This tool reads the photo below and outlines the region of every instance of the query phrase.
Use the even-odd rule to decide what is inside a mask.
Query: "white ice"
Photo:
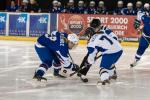
[[[99,79],[99,62],[96,63],[91,69],[87,76],[89,79],[89,83],[83,83],[75,76],[71,78],[63,79],[59,79],[52,76],[52,70],[48,71],[46,75],[48,79],[47,85],[44,87],[34,87],[32,78],[35,70],[38,66],[40,62],[34,50],[34,42],[9,41],[0,41],[0,100],[150,100],[150,49],[147,50],[138,66],[133,69],[130,68],[129,64],[133,61],[134,57],[137,47],[124,47],[124,53],[123,55],[117,64],[118,80],[116,81],[111,81],[111,84],[104,86],[96,84]],[[78,64],[80,64],[82,60],[86,53],[86,46],[79,46],[74,50],[70,52],[74,60]]]

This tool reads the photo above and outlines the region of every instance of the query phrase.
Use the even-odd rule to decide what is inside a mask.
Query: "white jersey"
[[[108,36],[112,37],[117,40],[118,40],[118,38],[116,34],[114,34],[112,30],[105,26],[101,26],[100,31],[101,32],[108,35]]]
[[[138,11],[137,16],[137,20],[142,21],[142,17],[145,15],[149,15],[149,13],[147,12],[142,11]]]
[[[122,50],[122,47],[118,41],[112,37],[106,34],[96,34],[94,35],[93,35],[89,42],[87,47],[88,49],[89,56],[88,58],[88,62],[92,64],[93,62],[94,64],[94,59],[96,55],[97,52],[101,52],[103,54],[101,55],[106,54],[111,54],[116,53]]]

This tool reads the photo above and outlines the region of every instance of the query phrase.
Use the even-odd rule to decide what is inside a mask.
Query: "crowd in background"
[[[69,0],[67,4],[64,7],[61,2],[57,0],[54,0],[50,3],[52,3],[49,8],[47,8],[49,13],[69,13],[86,14],[106,14],[123,15],[136,15],[138,11],[145,9],[150,13],[150,7],[149,3],[144,3],[143,5],[142,1],[137,1],[136,4],[134,4],[130,2],[125,6],[124,2],[121,0],[119,0],[116,4],[116,8],[110,10],[109,11],[105,5],[106,2],[100,0],[99,2],[92,1],[92,0],[87,4],[82,0],[79,0],[78,4],[76,5],[75,6],[74,0]],[[9,6],[7,6],[5,11],[12,12],[29,12],[33,13],[34,12],[43,12],[41,8],[36,0],[22,0],[22,4],[20,6],[16,4],[14,0],[12,0]]]

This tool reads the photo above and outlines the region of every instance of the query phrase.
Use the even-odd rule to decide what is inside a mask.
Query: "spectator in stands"
[[[74,0],[69,0],[69,2],[67,4],[66,11],[64,12],[69,13],[75,13],[76,11],[74,4]]]
[[[85,1],[81,0],[78,2],[78,7],[76,7],[76,13],[83,14],[85,13],[86,9],[84,6],[84,2]]]
[[[9,6],[8,5],[5,11],[11,12],[15,12],[19,11],[19,6],[14,2],[16,1],[12,0]]]
[[[104,1],[99,1],[98,7],[97,8],[97,12],[95,13],[100,14],[108,14],[108,13],[104,4]]]
[[[29,1],[27,0],[23,0],[21,5],[20,10],[22,12],[27,12],[27,8]]]
[[[125,15],[136,15],[136,11],[133,9],[133,4],[132,3],[128,3],[127,6],[127,8],[125,8],[122,10],[122,14]]]
[[[41,10],[38,4],[35,0],[30,0],[29,4],[27,6],[27,12],[33,13],[36,12],[41,12]]]
[[[61,3],[62,2],[58,2],[58,9],[61,13],[66,11],[64,9],[64,8]]]
[[[56,0],[54,0],[52,3],[52,8],[50,8],[49,12],[52,13],[60,13],[61,11],[60,7],[59,6],[59,2]],[[61,4],[60,3],[60,5],[61,5]]]
[[[90,1],[89,6],[89,8],[87,8],[87,13],[90,14],[96,14],[95,1]]]
[[[149,3],[145,3],[144,5],[144,9],[141,11],[143,11],[148,15],[150,16],[150,4]]]
[[[135,10],[137,15],[137,12],[142,10],[142,2],[141,1],[137,1],[136,4],[136,9]]]
[[[116,15],[122,15],[122,13],[121,13],[123,9],[124,4],[122,0],[121,0],[117,2],[117,7],[114,11],[113,14]]]

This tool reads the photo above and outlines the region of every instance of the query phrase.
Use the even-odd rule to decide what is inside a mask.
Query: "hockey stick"
[[[79,79],[83,82],[88,82],[88,79],[86,78],[81,77],[83,76],[77,76],[81,78]],[[74,61],[71,56],[69,52],[68,54],[73,64],[73,67],[75,63],[74,62]],[[74,71],[77,72],[79,71]],[[70,75],[70,77],[71,77],[71,76]]]
[[[70,74],[70,77],[77,73],[78,73],[84,68],[80,68],[79,70],[74,72]],[[101,57],[102,55],[102,54],[98,56],[95,58],[95,61]]]

